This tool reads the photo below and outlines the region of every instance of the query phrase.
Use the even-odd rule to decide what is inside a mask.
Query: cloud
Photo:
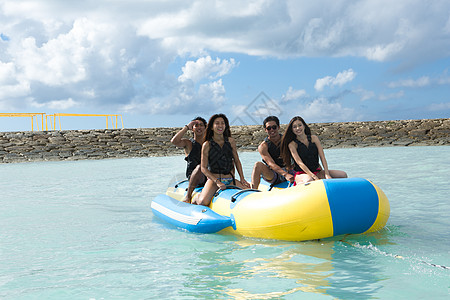
[[[297,114],[302,116],[308,122],[327,122],[334,121],[332,122],[347,121],[355,118],[354,116],[355,112],[354,109],[344,107],[341,103],[337,102],[333,102],[325,98],[320,97],[307,104],[303,104],[297,108]]]
[[[226,86],[220,79],[234,70],[240,63],[229,54],[277,58],[322,57],[360,57],[377,61],[392,61],[403,60],[413,66],[425,61],[448,57],[450,19],[448,15],[450,4],[444,1],[362,1],[352,3],[323,1],[279,1],[267,0],[245,1],[181,1],[105,1],[4,0],[0,4],[0,107],[23,108],[32,99],[34,104],[51,106],[55,99],[73,99],[78,108],[116,111],[121,110],[152,113],[189,111],[197,103],[205,104],[204,108],[214,109],[226,102],[225,94]],[[335,77],[328,76],[317,80],[315,87],[319,92],[326,87],[341,86],[353,80],[356,74],[350,69],[340,73]],[[283,101],[289,101],[302,96],[302,91],[292,89],[283,94]]]
[[[23,97],[28,95],[30,91],[30,86],[28,81],[22,79],[17,77],[17,72],[15,64],[12,62],[2,63],[0,60],[0,108],[3,110],[13,110],[16,108],[20,108],[20,104],[18,105],[14,100],[18,98]]]
[[[450,110],[450,102],[445,102],[447,103],[434,103],[428,106],[428,110],[431,111],[443,111]]]
[[[375,1],[360,1],[350,4],[343,2],[336,2],[331,5],[329,1],[321,0],[312,2],[302,1],[277,1],[269,0],[247,1],[154,1],[144,2],[136,0],[131,0],[124,3],[99,0],[94,3],[81,0],[76,2],[8,0],[2,6],[5,18],[11,20],[11,24],[24,16],[42,25],[43,30],[53,35],[83,15],[90,20],[98,20],[112,24],[133,24],[135,38],[144,36],[158,41],[167,48],[176,49],[178,54],[190,54],[199,55],[202,51],[229,52],[278,57],[323,56],[358,56],[373,60],[384,61],[408,55],[420,59],[416,54],[426,55],[426,50],[434,50],[428,55],[442,57],[448,54],[449,45],[448,36],[450,24],[448,13],[449,4],[444,1],[429,2],[400,0],[393,3],[387,0]],[[15,36],[9,32],[3,31],[4,36]]]
[[[210,102],[210,101],[216,105],[218,108],[225,100],[225,87],[223,86],[222,79],[218,79],[220,80],[206,84],[201,85],[198,91],[199,98],[205,101],[206,102]]]
[[[297,100],[306,96],[307,96],[307,94],[305,90],[294,90],[292,86],[290,86],[285,94],[282,95],[281,100],[282,103],[291,102],[289,101]]]
[[[411,79],[400,80],[398,81],[389,83],[387,86],[391,88],[406,87],[410,88],[421,87],[429,86],[431,84],[432,80],[427,76],[423,76],[415,80]]]
[[[398,92],[385,95],[386,94],[379,95],[378,99],[381,101],[387,101],[387,100],[403,98],[404,94],[404,91],[398,91]]]
[[[55,100],[44,103],[44,104],[31,101],[31,105],[32,107],[41,108],[46,108],[54,110],[64,110],[75,107],[79,106],[79,103],[70,98],[69,99],[61,100]]]
[[[221,79],[219,80],[203,84],[201,84],[197,90],[193,85],[179,85],[177,89],[172,91],[171,94],[152,97],[146,99],[140,98],[133,99],[131,102],[120,106],[120,111],[127,113],[163,114],[192,112],[194,110],[199,113],[209,113],[218,109],[223,105],[226,100],[226,91]]]
[[[391,88],[418,88],[427,87],[433,85],[449,85],[450,83],[450,78],[447,73],[447,71],[445,71],[442,75],[435,77],[435,78],[427,76],[423,76],[417,79],[403,79],[396,81],[388,83],[388,87]]]
[[[337,74],[336,77],[328,76],[321,78],[317,79],[315,84],[314,87],[317,91],[321,91],[327,86],[342,86],[347,83],[352,81],[356,76],[356,74],[352,69],[348,69]]]
[[[392,43],[380,45],[377,45],[370,47],[367,48],[364,55],[366,57],[370,60],[379,61],[385,61],[390,59],[390,58],[395,56],[401,52],[405,46],[403,42],[392,42]]]
[[[361,101],[364,101],[369,100],[375,97],[375,93],[373,91],[369,91],[361,88],[351,91],[354,93],[359,96]]]
[[[231,71],[237,64],[233,58],[229,60],[217,58],[214,60],[209,56],[199,58],[195,61],[187,61],[183,68],[182,66],[183,74],[178,77],[178,82],[185,82],[189,80],[193,81],[195,83],[205,78],[211,79],[215,79],[223,76],[231,72]]]
[[[446,75],[447,76],[443,76],[437,79],[437,83],[440,85],[449,85],[450,83],[450,77]]]
[[[247,105],[232,105],[231,110],[232,114],[236,116],[239,116],[245,114],[245,112],[248,107]]]

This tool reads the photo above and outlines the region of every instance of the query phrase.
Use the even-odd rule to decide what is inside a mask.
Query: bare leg
[[[329,170],[330,174],[332,177],[333,178],[347,178],[348,176],[346,172],[345,171],[337,170]]]
[[[348,177],[346,172],[345,171],[335,170],[329,170],[329,174],[330,174],[332,178],[346,178]],[[325,172],[322,170],[317,174],[320,179],[325,179]]]
[[[203,173],[201,172],[201,168],[199,164],[193,171],[191,174],[188,187],[185,198],[184,198],[183,202],[190,203],[191,203],[191,200],[193,191],[202,180],[204,177]]]
[[[215,182],[212,181],[208,179],[201,193],[196,195],[193,200],[191,204],[195,204],[207,206],[209,205],[214,194],[217,190],[218,188]]]
[[[306,183],[307,182],[314,181],[314,179],[310,176],[307,174],[300,174],[295,176],[295,181],[297,185]]]
[[[263,163],[259,161],[255,163],[252,173],[252,177],[251,188],[256,189],[257,189],[260,183],[261,174],[265,180],[270,181],[273,179],[273,172],[268,166]]]

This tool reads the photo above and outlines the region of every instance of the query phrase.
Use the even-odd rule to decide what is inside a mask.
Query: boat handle
[[[261,192],[260,190],[256,189],[245,189],[240,191],[239,191],[232,195],[231,198],[231,202],[235,203],[234,202],[236,201],[236,197],[246,192],[254,191],[257,192]]]
[[[186,179],[182,180],[176,183],[174,187],[177,188],[178,188],[178,186],[182,183],[189,181],[189,179]]]
[[[243,189],[239,187],[234,185],[226,185],[225,189],[221,190],[222,189],[218,189],[214,195],[214,197],[217,197],[220,193],[221,192],[228,189],[237,189],[241,190]]]

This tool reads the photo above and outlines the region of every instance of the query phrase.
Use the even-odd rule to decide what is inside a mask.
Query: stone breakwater
[[[170,143],[170,140],[181,128],[147,128],[143,129],[69,130],[63,131],[25,132],[0,132],[0,162],[7,163],[35,161],[49,161],[140,157],[182,155],[184,149],[177,148]],[[424,120],[411,120],[387,121],[331,123],[310,123],[312,133],[318,135],[325,149],[334,148],[404,146],[450,145],[450,119],[428,119]],[[266,135],[261,125],[252,126],[232,126],[232,135],[236,139],[238,151],[256,151],[257,147]],[[281,125],[282,132],[288,125]]]

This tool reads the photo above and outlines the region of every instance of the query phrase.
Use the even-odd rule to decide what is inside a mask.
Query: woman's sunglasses
[[[270,126],[266,127],[266,131],[267,129],[268,131],[273,129],[274,130],[278,128],[278,126],[276,125],[272,125],[274,126]]]

